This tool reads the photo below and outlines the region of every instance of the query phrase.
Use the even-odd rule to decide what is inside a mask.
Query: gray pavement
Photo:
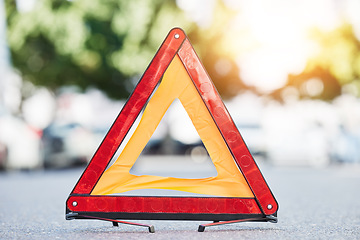
[[[185,221],[136,221],[155,225],[156,233],[150,233],[144,228],[125,225],[121,225],[117,228],[113,227],[111,223],[94,220],[77,220],[65,221],[64,216],[65,202],[67,197],[84,169],[84,167],[74,169],[27,172],[0,172],[0,239],[74,239],[78,238],[99,239],[266,239],[360,239],[360,167],[339,165],[325,168],[289,168],[273,167],[264,163],[258,163],[263,174],[279,203],[280,207],[278,214],[279,222],[275,224],[271,223],[238,223],[206,228],[205,232],[201,233],[197,232],[198,225],[205,222]],[[187,159],[176,158],[176,159],[163,158],[148,158],[134,168],[141,173],[154,173],[167,172],[163,175],[188,177],[199,176],[203,177],[214,174],[214,170],[210,164],[203,164],[191,162]]]

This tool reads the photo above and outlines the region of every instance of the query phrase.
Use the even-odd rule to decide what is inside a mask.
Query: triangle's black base
[[[198,232],[204,232],[204,231],[206,227],[222,225],[227,224],[242,222],[256,221],[257,222],[268,222],[277,223],[277,217],[270,215],[271,216],[267,216],[264,218],[255,218],[243,219],[228,221],[218,222],[220,221],[215,221],[212,223],[207,224],[203,224],[199,225],[198,230]]]
[[[117,219],[134,220],[174,220],[205,221],[230,221],[246,219],[256,220],[261,219],[268,222],[267,216],[263,214],[231,214],[225,213],[221,214],[205,213],[149,213],[140,212],[142,213],[112,212],[72,212],[67,209],[66,218],[67,220],[78,219],[85,219],[89,217],[95,218]],[[83,217],[87,215],[88,217]]]

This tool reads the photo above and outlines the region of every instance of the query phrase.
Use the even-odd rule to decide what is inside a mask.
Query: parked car
[[[255,155],[266,156],[266,144],[264,135],[265,135],[263,128],[260,123],[259,123],[253,122],[255,123],[238,123],[236,124],[239,131],[244,141],[252,155]]]
[[[0,166],[6,169],[34,169],[42,167],[41,146],[41,132],[33,128],[21,119],[12,115],[4,110],[0,110]]]
[[[44,168],[62,168],[82,164],[86,164],[90,159],[96,150],[98,145],[100,144],[99,140],[95,137],[92,131],[76,123],[69,123],[63,124],[57,123],[53,123],[43,130],[42,142],[43,144],[43,148]]]
[[[6,169],[5,168],[7,160],[7,146],[2,142],[0,142],[0,170]]]

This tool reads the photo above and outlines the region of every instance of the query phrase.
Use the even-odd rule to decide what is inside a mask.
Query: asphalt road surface
[[[287,168],[273,167],[264,163],[258,163],[259,167],[273,192],[280,206],[278,214],[279,223],[238,223],[206,228],[204,232],[197,232],[198,225],[205,222],[191,221],[134,221],[142,223],[149,223],[155,226],[155,233],[149,233],[146,228],[124,225],[113,227],[111,223],[95,220],[76,220],[66,221],[64,216],[66,199],[85,167],[75,169],[27,172],[0,172],[0,239],[169,239],[301,239],[360,239],[360,167],[339,165],[325,168]],[[161,157],[147,159],[135,166],[139,172],[158,174],[165,172],[170,176],[190,177],[194,176],[203,177],[214,174],[214,170],[211,164],[191,162],[187,159],[173,159]]]

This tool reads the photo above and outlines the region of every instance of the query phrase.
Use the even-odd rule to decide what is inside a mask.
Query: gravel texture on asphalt
[[[338,165],[325,168],[294,168],[274,167],[262,162],[259,166],[266,180],[280,205],[278,216],[279,222],[275,224],[271,223],[238,223],[206,228],[204,232],[197,232],[198,225],[205,222],[191,221],[133,221],[143,223],[148,223],[155,226],[155,233],[149,233],[146,228],[123,225],[114,228],[111,223],[95,220],[65,220],[65,201],[85,167],[75,169],[26,172],[0,172],[0,239],[120,239],[256,239],[360,239],[360,166],[354,166]],[[216,174],[210,164],[189,162],[189,160],[180,158],[174,159],[164,157],[160,159],[150,158],[142,163],[135,166],[140,173],[160,174],[161,170],[165,170],[169,176],[191,177],[196,176],[203,177]]]

